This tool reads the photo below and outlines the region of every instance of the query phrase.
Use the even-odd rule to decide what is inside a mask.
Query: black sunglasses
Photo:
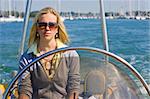
[[[59,25],[57,23],[51,22],[45,23],[47,22],[37,22],[36,24],[38,28],[39,26],[39,29],[46,29],[47,25],[50,29],[54,29]]]

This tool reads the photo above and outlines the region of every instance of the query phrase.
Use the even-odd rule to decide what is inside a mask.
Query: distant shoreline
[[[134,19],[141,20],[150,19],[150,11],[134,11],[130,12],[126,12],[124,13],[118,12],[105,12],[106,19]],[[64,20],[67,19],[71,20],[76,19],[100,19],[100,13],[94,13],[90,12],[86,13],[81,13],[70,11],[72,12],[60,12],[60,14]],[[17,12],[11,11],[12,15],[10,16],[15,16],[17,18],[21,17],[22,19],[24,16],[24,12]],[[1,11],[0,9],[0,18],[4,17],[8,18],[6,17],[9,17],[9,11]],[[32,11],[30,14],[30,18],[36,17],[34,16],[39,12],[37,11]]]

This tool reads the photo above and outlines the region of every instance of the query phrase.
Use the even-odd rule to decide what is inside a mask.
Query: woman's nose
[[[47,24],[46,29],[46,30],[50,30],[49,26]]]

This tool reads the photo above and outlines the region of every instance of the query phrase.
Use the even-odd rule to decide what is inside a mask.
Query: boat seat
[[[138,98],[134,92],[134,91],[129,88],[128,87],[125,83],[122,82],[124,81],[119,81],[119,76],[117,76],[118,73],[116,69],[114,68],[112,69],[108,68],[110,69],[104,68],[106,69],[100,68],[98,69],[96,69],[91,71],[87,73],[84,79],[84,84],[83,82],[84,86],[83,85],[84,89],[84,90],[82,94],[79,96],[83,97],[78,99],[138,99]],[[90,97],[94,97],[95,98],[90,98]],[[107,69],[107,74],[106,72]],[[117,77],[118,79],[115,78]]]
[[[85,96],[83,97],[88,97],[93,96],[97,99],[104,99],[102,98],[105,91],[105,82],[106,84],[105,76],[103,72],[99,70],[93,70],[91,71],[85,76],[84,89],[84,94]]]

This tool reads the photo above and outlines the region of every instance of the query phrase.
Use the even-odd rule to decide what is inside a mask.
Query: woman
[[[48,56],[41,60],[33,64],[30,69],[23,74],[20,80],[19,85],[19,99],[65,99],[63,98],[72,99],[77,99],[78,97],[80,86],[80,76],[79,71],[80,67],[79,62],[79,57],[76,51],[64,51],[66,52],[57,53],[53,55]],[[63,23],[61,20],[60,16],[53,8],[47,7],[43,9],[42,9],[37,15],[32,26],[28,43],[28,49],[22,56],[20,60],[20,69],[22,69],[30,62],[38,56],[39,56],[49,51],[51,51],[59,48],[66,47],[66,45],[69,41],[69,39]]]

